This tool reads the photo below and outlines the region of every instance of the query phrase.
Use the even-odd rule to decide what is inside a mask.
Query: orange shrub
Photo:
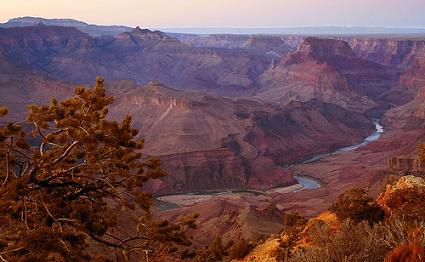
[[[399,245],[390,252],[387,256],[384,261],[387,262],[425,262],[425,252],[424,250],[417,241],[415,241],[405,244],[401,244]]]
[[[340,221],[345,221],[343,220],[349,219],[355,222],[367,221],[371,225],[378,222],[383,220],[385,217],[385,213],[383,209],[377,204],[375,200],[369,197],[365,189],[352,189],[338,197],[337,201],[329,208],[329,211],[335,213]]]

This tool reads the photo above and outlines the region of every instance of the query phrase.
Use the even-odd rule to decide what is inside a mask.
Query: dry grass
[[[349,220],[343,222],[339,231],[335,233],[326,224],[322,223],[317,224],[312,232],[313,246],[307,247],[292,254],[290,261],[317,262],[326,262],[333,261],[338,262],[342,261],[359,262],[374,262],[383,261],[389,252],[401,244],[408,244],[411,240],[412,232],[416,232],[415,237],[420,246],[425,246],[425,224],[422,222],[414,225],[410,224],[404,219],[395,218],[387,222],[382,222],[371,226],[366,222],[355,223]]]

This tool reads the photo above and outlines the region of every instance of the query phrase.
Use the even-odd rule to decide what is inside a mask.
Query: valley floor
[[[244,192],[238,192],[238,190],[229,190],[218,192],[201,192],[185,194],[181,194],[158,196],[156,200],[159,200],[157,207],[162,210],[172,209],[185,206],[191,206],[204,201],[209,201],[213,199],[230,200],[235,199],[242,195],[246,197],[254,197],[259,194],[267,196],[271,198],[276,198],[276,195],[281,194],[295,193],[307,190],[315,190],[320,189],[323,184],[326,189],[327,185],[323,183],[321,177],[310,173],[304,173],[302,168],[322,161],[328,161],[327,159],[335,156],[342,157],[346,154],[366,146],[370,143],[377,141],[385,131],[379,121],[374,121],[376,131],[366,138],[365,138],[363,142],[339,149],[333,152],[315,156],[299,164],[291,166],[290,168],[296,175],[294,176],[298,182],[298,184],[285,187],[273,188],[265,191],[243,190],[239,190]]]

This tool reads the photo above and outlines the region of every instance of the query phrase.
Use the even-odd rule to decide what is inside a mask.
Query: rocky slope
[[[60,99],[71,95],[74,89],[73,86],[61,81],[55,80],[43,73],[36,70],[27,69],[18,67],[8,62],[0,51],[0,88],[1,92],[0,101],[0,106],[7,106],[9,109],[8,119],[21,121],[26,118],[26,105],[34,103],[44,103],[49,101],[53,97]]]
[[[119,118],[126,114],[133,116],[135,126],[140,129],[142,135],[147,142],[145,148],[148,154],[158,156],[163,160],[165,169],[171,174],[160,182],[153,183],[150,187],[156,194],[190,192],[206,190],[220,190],[243,188],[260,188],[270,186],[274,184],[285,185],[294,183],[292,175],[275,164],[270,160],[257,157],[257,150],[251,145],[243,140],[246,132],[253,123],[249,116],[256,110],[270,110],[265,106],[259,103],[251,101],[233,101],[228,99],[212,97],[197,93],[187,93],[169,88],[158,82],[151,82],[146,86],[132,88],[119,98],[111,112],[113,118]],[[267,175],[256,167],[259,163],[268,164]]]
[[[267,67],[272,58],[263,54],[246,49],[234,50],[200,48],[192,47],[157,31],[154,32],[137,28],[130,32],[126,32],[114,37],[108,37],[94,38],[81,32],[74,28],[38,25],[39,26],[0,29],[0,47],[6,59],[21,66],[34,67],[47,73],[54,78],[77,83],[90,83],[95,75],[107,76],[109,80],[133,80],[139,83],[145,83],[150,80],[159,80],[178,89],[194,90],[230,94],[235,93],[249,93],[252,88],[257,75]]]
[[[38,25],[26,27],[6,28],[0,29],[0,48],[8,61],[19,66],[34,67],[54,78],[75,83],[90,83],[95,75],[107,76],[109,80],[132,80],[140,84],[153,80],[158,80],[177,89],[202,91],[227,96],[253,96],[270,101],[287,103],[292,100],[306,101],[313,98],[328,102],[337,102],[342,106],[358,110],[365,110],[378,106],[371,100],[376,100],[398,82],[398,71],[390,67],[358,58],[346,42],[332,39],[306,38],[296,52],[288,54],[302,38],[270,36],[251,36],[243,40],[236,40],[238,48],[197,47],[180,41],[161,32],[137,28],[129,32],[125,32],[116,36],[92,37],[73,28],[67,27]]]
[[[354,52],[361,58],[375,62],[384,65],[397,67],[401,69],[405,69],[410,67],[415,57],[416,52],[423,48],[425,41],[420,38],[416,39],[413,37],[400,38],[402,37],[393,37],[389,36],[388,38],[374,37],[361,37],[341,38],[349,43]]]
[[[199,215],[198,222],[199,228],[188,233],[196,240],[195,245],[207,245],[220,236],[224,243],[242,238],[247,239],[258,239],[278,232],[281,227],[283,212],[279,210],[272,204],[264,200],[254,200],[243,196],[239,196],[232,199],[222,199],[218,198],[211,201],[203,202],[191,207],[171,210],[161,213],[161,216],[172,221],[182,214],[189,213],[196,211]]]
[[[246,140],[259,149],[264,156],[269,156],[282,165],[290,163],[295,163],[314,155],[324,152],[328,152],[334,150],[343,144],[350,145],[356,143],[359,137],[363,136],[372,130],[372,126],[368,123],[363,115],[350,112],[338,106],[331,104],[322,103],[316,100],[313,100],[305,103],[297,102],[292,102],[280,112],[269,116],[260,114],[256,115],[255,124],[248,134]],[[319,141],[334,141],[331,143],[323,143]],[[344,135],[339,138],[338,133]]]
[[[400,78],[395,88],[388,93],[381,96],[381,99],[388,101],[394,105],[400,105],[407,102],[412,99],[418,90],[425,84],[424,78],[425,44],[424,37],[414,36],[392,36],[384,37],[378,36],[339,38],[348,42],[357,56],[380,64],[391,68],[400,74]]]
[[[390,214],[408,205],[415,205],[417,207],[422,205],[425,193],[425,180],[421,177],[410,176],[401,177],[394,185],[387,185],[385,191],[380,194],[377,200],[378,204],[383,207],[386,212]],[[412,206],[408,207],[413,209]]]
[[[425,40],[420,47],[418,47],[412,55],[412,64],[405,72],[402,76],[400,81],[400,85],[404,87],[404,88],[408,90],[413,90],[415,93],[420,88],[424,87],[425,85]]]
[[[375,102],[379,102],[378,97],[396,85],[398,78],[397,72],[376,63],[358,58],[347,43],[343,41],[328,39],[306,38],[297,51],[288,55],[278,63],[261,75],[260,82],[263,87],[256,95],[262,99],[275,100],[284,102],[292,100],[307,100],[315,98],[328,102],[333,102],[345,107],[355,110],[369,109],[377,106]]]
[[[425,85],[424,75],[425,48],[425,41],[423,38],[411,36],[402,37],[390,36],[388,38],[374,37],[342,38],[348,42],[357,56],[392,68],[400,73],[400,79],[395,94],[388,94],[393,97],[387,97],[386,99],[393,102],[404,103],[413,98],[418,89]],[[402,98],[397,101],[397,97]]]
[[[338,239],[339,243],[330,248],[337,248],[341,247],[344,249],[336,252],[344,252],[354,257],[350,252],[356,252],[356,245],[352,246],[347,241],[352,240],[357,237],[356,234],[364,234],[377,233],[372,230],[366,232],[356,227],[351,228],[348,239],[338,235],[346,226],[333,212],[324,212],[303,223],[295,224],[290,230],[284,231],[280,234],[271,237],[259,245],[246,256],[242,261],[281,261],[284,256],[286,246],[290,246],[288,254],[290,261],[303,261],[299,256],[300,252],[306,252],[306,250],[324,247],[322,246],[318,247],[316,242],[311,241],[312,239],[324,241],[332,241],[329,237]],[[422,177],[408,176],[399,178],[392,186],[389,183],[377,199],[377,203],[385,210],[387,220],[381,224],[375,224],[375,228],[381,227],[381,230],[385,230],[384,235],[380,238],[385,238],[388,244],[382,254],[373,249],[366,251],[366,256],[373,261],[382,261],[378,257],[386,256],[389,251],[396,246],[398,241],[403,242],[411,240],[414,227],[421,221],[423,215],[422,210],[425,197],[425,181]],[[317,229],[323,226],[329,228],[328,236],[318,236]],[[371,240],[366,246],[374,246],[374,241],[378,241],[376,248],[383,248],[378,245],[384,240]],[[405,219],[412,219],[418,222],[408,225]],[[398,213],[403,215],[398,218],[392,218]],[[310,258],[310,261],[317,261],[318,257]],[[360,239],[366,239],[367,235],[362,235]],[[422,229],[420,225],[416,230],[418,232]],[[325,252],[328,250],[319,250],[319,252]],[[397,237],[392,236],[391,234],[397,234]],[[363,261],[357,259],[352,261]],[[375,237],[379,238],[378,233]],[[416,259],[411,261],[420,261]],[[418,250],[424,249],[419,247]],[[419,233],[416,237],[420,237]]]
[[[392,124],[393,128],[401,129],[406,131],[416,129],[422,128],[425,123],[425,85],[418,89],[413,99],[407,103],[403,105],[390,110],[387,112],[386,117],[387,122]]]
[[[281,107],[248,100],[235,100],[215,97],[197,93],[183,92],[169,88],[158,82],[151,82],[147,85],[140,87],[129,84],[118,84],[112,91],[117,97],[116,103],[111,111],[111,117],[118,119],[127,114],[132,115],[135,126],[141,130],[141,135],[146,140],[145,151],[151,155],[160,156],[170,176],[151,186],[156,194],[190,192],[207,190],[247,188],[260,189],[293,184],[294,180],[291,174],[279,166],[303,160],[313,154],[356,142],[363,136],[369,133],[372,127],[368,119],[360,114],[351,112],[331,104],[324,104],[318,101],[292,103],[285,107]]]
[[[336,197],[347,189],[357,186],[369,186],[375,195],[385,179],[385,171],[390,169],[394,172],[404,173],[412,171],[420,171],[422,164],[417,158],[417,145],[425,142],[424,128],[425,124],[424,112],[424,88],[419,88],[413,99],[409,102],[391,109],[385,113],[382,122],[386,131],[379,140],[357,150],[327,157],[319,161],[313,163],[297,165],[295,168],[300,172],[311,176],[322,181],[324,186],[319,189],[311,191],[308,197],[302,194],[296,193],[290,196],[279,196],[275,198],[279,208],[286,209],[294,208],[305,214],[314,215],[326,209],[329,204],[336,199]],[[410,90],[401,83],[399,87],[403,90]]]

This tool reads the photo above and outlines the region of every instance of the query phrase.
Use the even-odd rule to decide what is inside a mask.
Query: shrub
[[[334,233],[330,227],[325,223],[318,223],[312,231],[311,233],[312,245],[294,253],[290,259],[290,261],[317,262],[340,261],[350,261],[354,262],[373,261],[381,261],[386,251],[381,249],[383,248],[372,247],[370,241],[368,238],[371,228],[367,222],[355,223],[347,219],[341,226],[340,231]]]
[[[229,253],[230,260],[231,259],[240,259],[245,257],[250,251],[253,247],[249,242],[242,238],[234,243],[234,245],[230,248]]]
[[[387,262],[421,262],[425,261],[425,252],[423,248],[418,242],[414,241],[406,244],[401,244],[391,251],[387,256],[384,261]]]
[[[306,219],[298,214],[297,212],[290,212],[292,213],[288,213],[284,214],[283,221],[283,226],[284,230],[295,226],[301,225],[305,225],[306,221]]]
[[[335,213],[339,220],[343,221],[346,219],[350,219],[355,222],[367,221],[371,225],[378,222],[383,220],[385,217],[385,213],[383,209],[377,204],[375,200],[369,197],[365,189],[353,189],[348,191],[342,195],[338,197],[337,201],[329,208],[329,211]]]
[[[307,220],[299,215],[297,212],[292,212],[284,215],[283,220],[283,227],[282,236],[279,241],[280,245],[280,249],[282,250],[282,254],[280,254],[279,258],[283,259],[290,256],[290,251],[296,244],[300,237],[300,233],[304,230]]]
[[[412,232],[414,232],[414,238],[420,246],[425,246],[425,223],[419,223],[409,226],[408,220],[394,218],[388,221],[378,223],[372,226],[365,221],[358,223],[348,220],[343,222],[339,231],[335,232],[325,223],[317,223],[310,234],[312,241],[312,245],[304,248],[295,252],[289,261],[304,262],[347,261],[358,262],[368,261],[373,262],[383,261],[389,252],[399,246],[412,240]]]

